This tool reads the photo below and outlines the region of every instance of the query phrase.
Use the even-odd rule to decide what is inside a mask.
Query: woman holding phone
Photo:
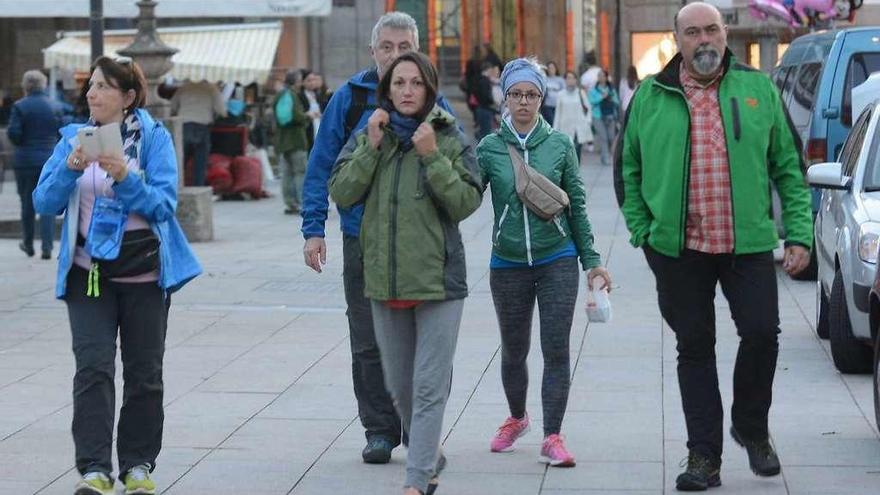
[[[161,447],[164,417],[162,368],[170,295],[202,271],[175,217],[178,180],[177,160],[169,132],[144,109],[147,87],[142,71],[131,59],[100,57],[92,64],[86,93],[90,114],[88,125],[119,129],[123,153],[88,157],[76,138],[82,123],[61,128],[61,139],[43,168],[34,196],[35,208],[42,214],[64,214],[55,295],[67,303],[76,368],[73,384],[73,435],[77,468],[82,477],[75,489],[75,495],[108,495],[114,492],[111,455],[115,411],[114,366],[118,337],[122,355],[124,390],[117,431],[118,468],[126,494],[155,494],[156,488],[150,477]]]

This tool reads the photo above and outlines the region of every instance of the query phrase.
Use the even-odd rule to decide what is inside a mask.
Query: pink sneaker
[[[559,434],[553,434],[546,437],[542,445],[541,453],[539,461],[550,465],[554,467],[573,467],[577,464],[574,457],[566,448],[563,439]]]
[[[519,438],[526,434],[529,430],[529,418],[527,413],[522,419],[517,419],[513,417],[508,417],[502,425],[497,431],[491,442],[490,448],[491,452],[499,453],[504,452],[510,452],[514,450],[514,442]]]

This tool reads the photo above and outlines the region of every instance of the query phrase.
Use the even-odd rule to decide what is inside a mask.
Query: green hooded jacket
[[[484,185],[491,185],[495,222],[493,232],[493,254],[507,261],[530,264],[535,260],[548,257],[561,251],[570,241],[574,241],[583,269],[587,270],[600,265],[600,256],[593,248],[593,236],[585,205],[585,190],[579,174],[579,166],[572,141],[568,136],[555,130],[542,118],[538,115],[538,123],[527,137],[524,151],[518,137],[507,122],[502,123],[500,130],[483,138],[477,147],[477,156],[481,171]],[[570,201],[570,208],[553,220],[545,221],[524,207],[516,192],[514,171],[507,144],[514,145],[523,155],[527,164],[551,180],[568,194]]]
[[[311,121],[306,114],[307,109],[303,105],[297,93],[289,87],[278,93],[273,101],[272,109],[276,108],[279,101],[286,91],[290,93],[293,104],[292,114],[293,118],[286,126],[277,125],[275,148],[277,152],[282,153],[290,151],[309,151],[309,146],[307,133],[308,125]]]
[[[779,244],[771,208],[771,182],[775,184],[782,202],[787,244],[799,244],[809,249],[812,245],[813,231],[810,192],[805,181],[800,142],[774,84],[763,73],[738,63],[728,49],[724,57],[724,73],[717,91],[728,156],[734,235],[734,254],[744,254],[771,251]],[[684,92],[679,79],[682,56],[678,53],[660,73],[642,82],[632,99],[617,146],[615,161],[615,184],[617,197],[631,237],[631,245],[638,247],[647,242],[653,249],[667,256],[678,257],[685,247],[686,225],[690,171],[690,115]]]
[[[479,208],[483,191],[472,148],[465,143],[464,137],[449,113],[435,106],[426,118],[434,126],[438,151],[426,157],[419,157],[414,148],[404,151],[400,147],[396,136],[387,130],[378,150],[370,146],[365,128],[353,135],[339,156],[329,183],[330,196],[343,209],[363,201],[365,207],[359,238],[362,246],[366,297],[377,300],[447,300],[467,297],[465,252],[458,224]]]

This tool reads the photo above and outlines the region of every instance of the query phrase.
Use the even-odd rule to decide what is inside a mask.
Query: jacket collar
[[[667,64],[656,77],[655,80],[662,85],[680,90],[683,89],[680,80],[680,72],[681,64],[683,59],[682,55],[679,51]],[[729,72],[730,67],[736,62],[735,58],[732,52],[729,48],[725,48],[725,52],[722,61],[722,69],[721,81],[725,78]]]
[[[531,149],[539,145],[549,136],[552,131],[551,127],[543,118],[539,113],[537,123],[535,127],[531,132],[526,142],[526,147]],[[521,145],[515,130],[511,128],[509,124],[503,119],[499,132],[503,141],[513,145],[519,149]]]
[[[375,67],[361,71],[350,78],[349,84],[362,87],[371,90],[376,90],[379,82],[378,72],[376,67]]]

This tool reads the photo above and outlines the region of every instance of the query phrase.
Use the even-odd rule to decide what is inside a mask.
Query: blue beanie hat
[[[518,58],[507,63],[504,68],[501,77],[502,92],[506,95],[509,89],[514,85],[521,82],[528,82],[532,84],[539,90],[543,96],[546,92],[546,77],[540,67],[534,59],[524,58]]]

